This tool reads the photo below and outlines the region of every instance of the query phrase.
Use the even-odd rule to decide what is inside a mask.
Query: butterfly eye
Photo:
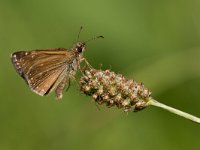
[[[78,47],[77,50],[80,54],[82,51],[82,47]]]

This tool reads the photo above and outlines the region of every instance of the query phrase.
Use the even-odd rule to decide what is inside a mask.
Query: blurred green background
[[[155,107],[150,107],[140,112],[127,114],[115,108],[108,109],[104,106],[100,106],[100,112],[91,98],[80,93],[78,85],[74,82],[70,89],[61,101],[56,101],[53,94],[46,97],[41,97],[32,92],[21,78],[15,71],[10,60],[10,54],[16,51],[62,47],[69,48],[76,40],[80,26],[85,26],[80,39],[85,40],[97,35],[105,35],[105,40],[98,40],[88,43],[86,51],[84,55],[94,67],[99,68],[101,63],[103,69],[109,68],[126,76],[142,82],[151,89],[154,98],[164,103],[200,117],[200,4],[199,0],[170,0],[166,1],[154,0],[103,0],[99,1],[91,0],[9,0],[0,0],[0,62],[1,66],[0,77],[0,150],[62,150],[67,149],[108,150],[112,149],[119,150],[124,149],[155,150],[199,150],[200,125],[194,123]]]

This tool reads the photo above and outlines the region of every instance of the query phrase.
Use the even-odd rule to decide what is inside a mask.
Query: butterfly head
[[[84,51],[85,51],[85,47],[86,43],[84,42],[77,42],[74,46],[74,48],[76,52],[81,53]]]

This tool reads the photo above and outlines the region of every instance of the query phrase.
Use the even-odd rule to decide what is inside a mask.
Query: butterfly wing
[[[75,59],[75,56],[73,52],[69,50],[62,48],[59,49],[43,50],[37,50],[26,52],[28,51],[23,51],[17,52],[12,54],[11,57],[12,62],[15,67],[16,71],[23,77],[31,89],[33,91],[38,94],[42,96],[49,93],[50,92],[54,89],[59,82],[58,80],[62,80],[63,77],[60,76],[68,75],[67,73],[69,70],[69,63]]]

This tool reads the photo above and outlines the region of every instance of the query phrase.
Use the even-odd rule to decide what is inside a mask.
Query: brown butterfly
[[[66,85],[69,84],[70,79],[73,78],[76,73],[76,72],[80,67],[80,63],[84,60],[83,55],[87,40],[86,42],[77,42],[73,47],[68,49],[64,48],[58,48],[43,50],[21,51],[11,54],[11,59],[14,66],[16,70],[19,74],[26,82],[32,91],[39,95],[43,96],[48,94],[55,90],[56,96],[57,99],[61,99],[63,95],[63,91]],[[89,41],[98,38],[103,38],[103,36],[99,36],[88,40]],[[79,39],[79,35],[82,28],[81,28],[79,32],[78,37]]]

